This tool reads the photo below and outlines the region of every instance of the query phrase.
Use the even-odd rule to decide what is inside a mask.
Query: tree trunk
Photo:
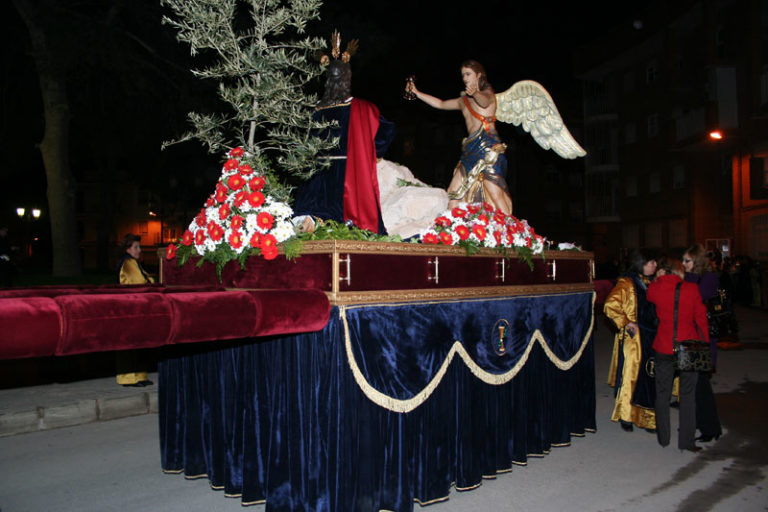
[[[45,169],[47,180],[47,193],[53,252],[53,276],[76,276],[81,274],[81,259],[75,214],[76,204],[76,184],[70,168],[69,153],[70,110],[66,89],[66,70],[63,64],[63,59],[55,54],[54,45],[50,42],[40,17],[49,12],[47,8],[31,0],[13,0],[18,12],[24,21],[29,32],[35,61],[37,68],[44,111],[45,128],[43,138],[39,146]]]

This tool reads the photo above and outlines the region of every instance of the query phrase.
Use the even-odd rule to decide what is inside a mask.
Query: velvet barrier
[[[0,298],[0,359],[78,354],[101,351],[151,348],[171,344],[246,338],[320,330],[328,323],[330,304],[324,292],[317,290],[220,290],[188,291],[187,287],[175,290],[158,287],[145,287],[126,290],[108,289],[72,288],[19,291],[15,298]]]
[[[452,486],[468,490],[499,473],[526,463],[529,456],[543,456],[554,446],[568,445],[572,436],[595,430],[595,389],[592,338],[594,293],[575,293],[493,299],[334,307],[328,325],[321,332],[266,338],[228,345],[169,347],[159,365],[159,402],[162,466],[166,472],[183,472],[188,478],[207,477],[212,487],[241,498],[244,504],[265,503],[267,511],[411,511],[415,502],[424,504],[446,499]]]

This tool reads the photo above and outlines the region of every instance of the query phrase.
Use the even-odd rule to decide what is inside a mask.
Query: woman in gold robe
[[[121,256],[118,268],[120,285],[147,284],[154,283],[154,279],[146,273],[139,263],[139,258],[141,251],[140,236],[130,233],[125,235],[121,243]],[[146,365],[141,362],[137,351],[121,351],[116,353],[116,365],[117,371],[116,380],[118,384],[128,387],[142,387],[154,384],[149,379],[145,369]]]
[[[656,428],[654,406],[655,392],[652,367],[652,344],[655,336],[657,322],[654,306],[646,300],[647,285],[652,281],[657,265],[656,260],[639,251],[635,251],[630,258],[630,265],[626,276],[619,278],[616,285],[609,294],[604,305],[604,313],[617,327],[608,379],[608,384],[615,388],[615,403],[611,420],[620,423],[624,430],[631,431],[634,425],[653,432]]]

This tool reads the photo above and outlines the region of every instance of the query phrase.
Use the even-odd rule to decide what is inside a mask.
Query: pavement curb
[[[78,400],[71,403],[47,407],[37,407],[27,410],[4,413],[0,414],[0,437],[65,427],[100,421],[105,421],[144,414],[157,413],[157,389],[127,396],[109,397],[82,400]]]

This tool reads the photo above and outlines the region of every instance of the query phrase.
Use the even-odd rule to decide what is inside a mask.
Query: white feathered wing
[[[564,124],[552,98],[543,86],[534,80],[524,80],[515,83],[506,91],[496,94],[497,105],[496,116],[497,120],[517,126],[522,125],[523,129],[531,134],[536,142],[544,149],[551,149],[564,159],[572,159],[586,155],[586,151],[578,144]]]

